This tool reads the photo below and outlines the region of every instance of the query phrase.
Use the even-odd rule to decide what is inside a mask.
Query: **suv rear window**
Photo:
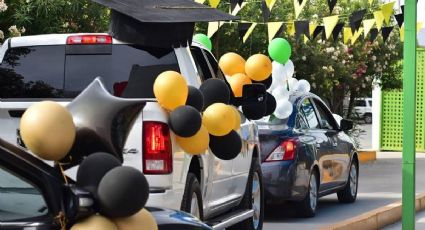
[[[354,106],[365,107],[366,106],[366,102],[363,100],[355,100]]]
[[[80,54],[66,55],[66,45],[22,47],[9,49],[6,53],[3,61],[0,65],[0,98],[74,98],[89,84],[98,76],[102,77],[104,83],[108,90],[115,96],[128,97],[153,98],[153,83],[159,73],[168,70],[179,71],[177,59],[172,48],[166,49],[148,49],[144,47],[122,44],[124,45],[112,45],[112,54]],[[89,51],[91,46],[86,46]]]

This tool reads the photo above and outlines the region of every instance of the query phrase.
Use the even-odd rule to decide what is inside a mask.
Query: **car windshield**
[[[135,98],[153,98],[153,83],[157,75],[164,71],[169,70],[179,71],[177,59],[173,49],[150,49],[138,46],[121,44],[123,45],[111,45],[109,53],[92,54],[88,52],[84,53],[85,47],[88,51],[90,46],[83,47],[83,52],[75,54],[66,54],[66,45],[41,46],[23,47],[9,49],[6,53],[3,61],[0,65],[0,98],[74,98],[97,77],[101,77],[110,93],[116,96]]]

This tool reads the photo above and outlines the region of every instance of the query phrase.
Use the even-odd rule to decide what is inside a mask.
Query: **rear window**
[[[366,106],[366,102],[363,100],[355,100],[354,106],[365,107]]]
[[[153,49],[132,45],[113,45],[111,54],[81,54],[66,55],[65,45],[45,46],[14,48],[8,50],[0,67],[0,98],[74,98],[97,77],[102,77],[104,83],[110,93],[116,96],[132,98],[153,98],[153,82],[160,73],[167,70],[179,71],[178,63],[173,49]],[[86,46],[88,50],[91,46]]]

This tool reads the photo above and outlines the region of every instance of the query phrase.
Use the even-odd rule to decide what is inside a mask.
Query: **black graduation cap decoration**
[[[394,27],[395,26],[391,26],[387,27],[383,27],[382,30],[383,41],[385,42],[388,38]]]
[[[344,23],[338,23],[334,28],[332,32],[333,37],[334,41],[337,41],[338,37],[342,30],[344,26]]]
[[[349,17],[350,25],[351,29],[353,34],[360,28],[361,24],[362,21],[365,14],[366,14],[366,10],[364,9],[362,10],[356,11],[352,13],[353,14]]]
[[[403,13],[401,14],[394,15],[395,18],[399,27],[401,28],[402,24],[403,26],[404,19],[404,15]]]
[[[251,27],[252,23],[238,23],[238,29],[239,37],[242,41],[243,39],[243,38],[250,27]]]
[[[302,35],[304,34],[306,36],[310,39],[309,26],[309,21],[307,20],[303,21],[296,21],[294,22],[295,28],[295,34],[297,39]]]
[[[231,15],[205,5],[197,3],[192,0],[91,0],[107,7],[111,8],[111,18],[110,33],[115,38],[130,43],[149,46],[161,47],[165,47],[185,45],[191,41],[193,35],[195,22],[224,21],[237,20],[237,17]]]
[[[312,40],[313,39],[315,39],[320,33],[324,34],[324,26],[317,26],[314,31],[313,34]]]
[[[376,39],[379,33],[379,32],[377,28],[374,28],[370,30],[370,34],[369,41],[372,42]]]
[[[263,0],[261,4],[262,13],[264,22],[267,22],[269,20],[270,16],[271,13],[269,8],[268,8],[266,3],[265,0]]]
[[[330,12],[332,15],[332,12],[337,2],[337,0],[327,0]]]

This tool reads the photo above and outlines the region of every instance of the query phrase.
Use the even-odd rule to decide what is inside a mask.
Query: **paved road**
[[[286,206],[269,207],[266,211],[266,215],[264,227],[265,230],[279,230],[283,229],[288,230],[292,229],[297,230],[301,229],[303,230],[316,229],[334,223],[350,218],[401,199],[401,153],[378,153],[379,159],[372,163],[360,165],[359,192],[357,201],[353,204],[339,204],[335,195],[324,197],[319,200],[319,208],[316,217],[307,219],[301,218],[297,218],[293,210],[290,206]],[[425,154],[419,152],[416,167],[416,175],[425,175]],[[425,192],[425,177],[416,177],[416,193]],[[425,218],[421,220],[425,223]]]

